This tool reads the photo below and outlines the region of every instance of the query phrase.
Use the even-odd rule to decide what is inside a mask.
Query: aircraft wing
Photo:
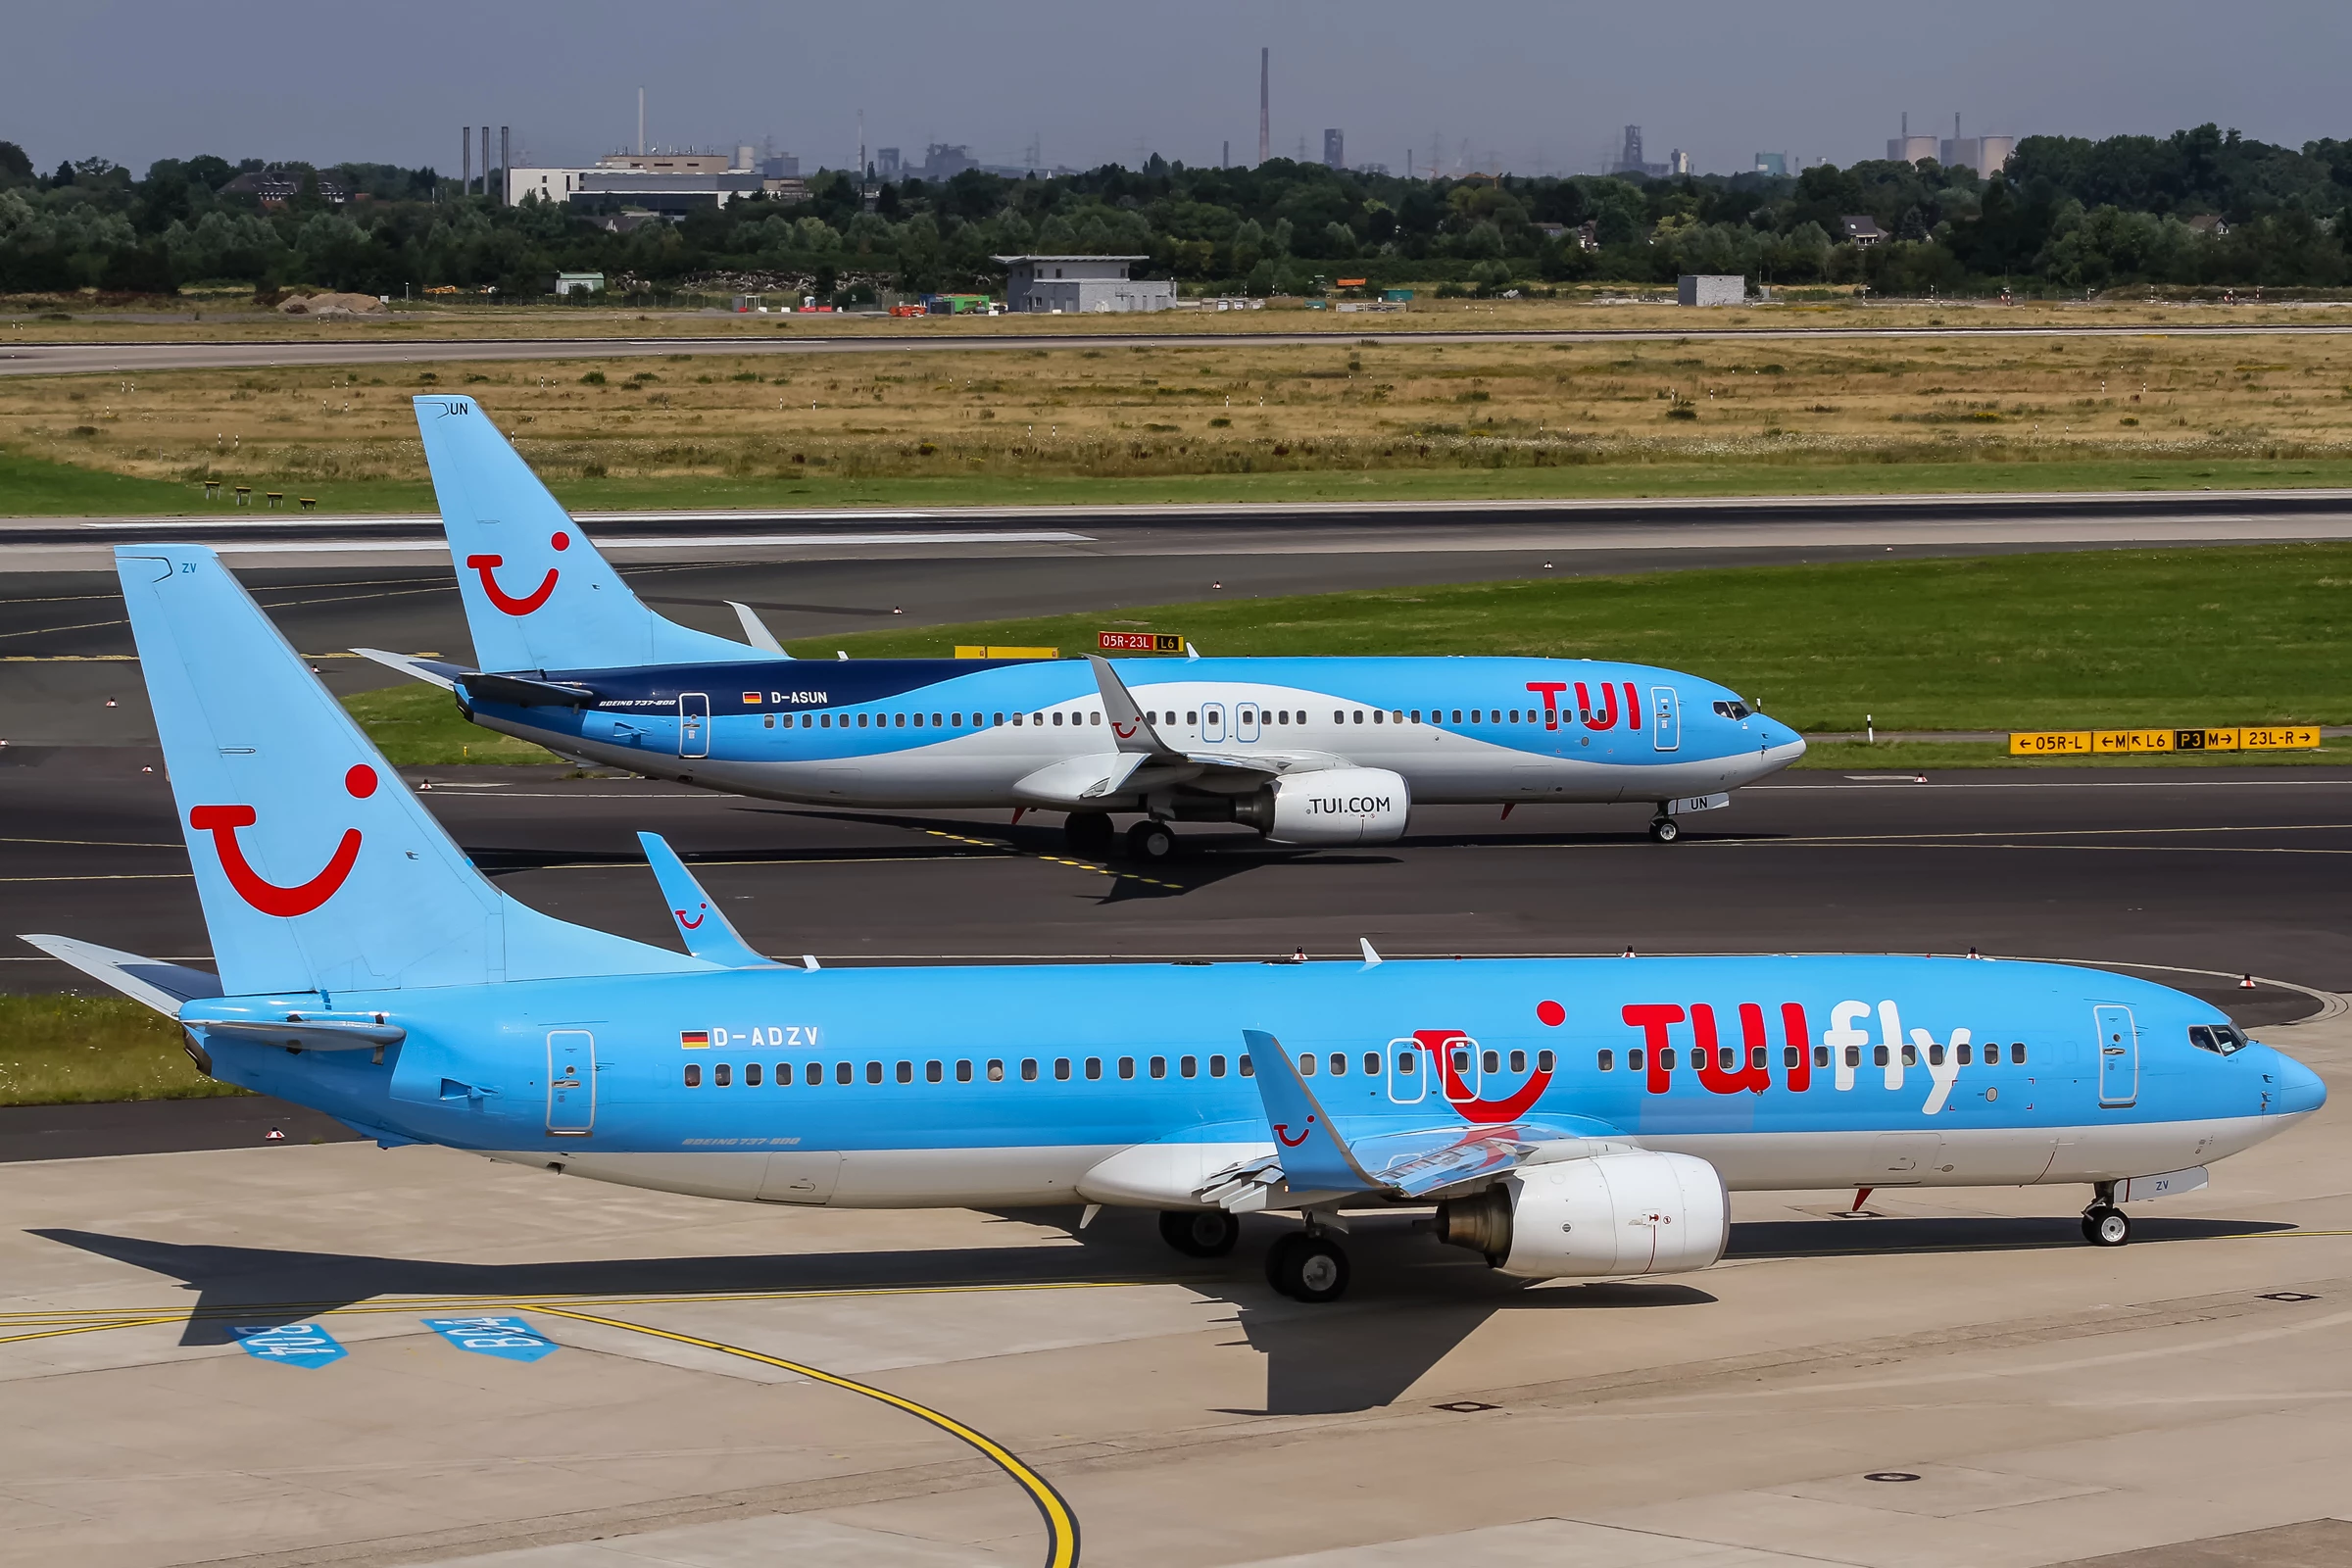
[[[1555,1121],[1406,1128],[1354,1116],[1334,1122],[1278,1041],[1262,1031],[1244,1031],[1277,1149],[1272,1155],[1242,1162],[1209,1178],[1196,1196],[1234,1211],[1292,1206],[1367,1192],[1404,1201],[1486,1181],[1526,1165],[1577,1158],[1625,1146],[1618,1129],[1590,1117],[1561,1117]]]

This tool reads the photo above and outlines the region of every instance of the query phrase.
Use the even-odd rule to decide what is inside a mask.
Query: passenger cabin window
[[[689,1063],[684,1068],[683,1080],[685,1087],[692,1088],[701,1086],[703,1078],[701,1064]]]
[[[713,1082],[718,1087],[729,1087],[731,1076],[731,1066],[727,1063],[716,1063],[713,1069]]]
[[[775,1064],[774,1081],[779,1086],[788,1085],[793,1082],[793,1064],[789,1062],[779,1062]]]
[[[1597,1056],[1597,1070],[1604,1072],[1614,1071],[1614,1051],[1605,1049],[1598,1052]]]
[[[760,1086],[761,1082],[762,1069],[761,1064],[755,1062],[746,1064],[744,1071],[744,1081],[747,1086],[754,1087]]]
[[[1023,1081],[1035,1081],[1039,1076],[1039,1062],[1034,1058],[1024,1058],[1021,1063],[1020,1070],[1020,1076]]]
[[[999,1059],[993,1059],[987,1062],[986,1071],[987,1080],[991,1082],[1002,1082],[1004,1077],[1004,1063]]]
[[[1537,1061],[1537,1071],[1548,1073],[1555,1069],[1556,1061],[1554,1053],[1549,1050],[1544,1050],[1538,1053]]]
[[[1152,1056],[1149,1061],[1149,1076],[1153,1079],[1164,1079],[1167,1074],[1167,1064],[1165,1056]]]
[[[973,1069],[971,1061],[967,1059],[959,1059],[956,1064],[955,1078],[957,1083],[970,1083],[973,1078]]]

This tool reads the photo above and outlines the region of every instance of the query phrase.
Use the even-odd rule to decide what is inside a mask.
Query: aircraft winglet
[[[1277,1039],[1265,1032],[1246,1029],[1242,1032],[1253,1065],[1253,1073],[1275,1140],[1284,1178],[1292,1194],[1311,1192],[1351,1193],[1379,1189],[1382,1185],[1364,1171],[1333,1125],[1330,1117]]]
[[[1104,716],[1115,737],[1116,749],[1120,752],[1171,758],[1180,756],[1163,742],[1109,662],[1098,655],[1089,655],[1104,706]]]
[[[694,956],[731,967],[785,967],[747,945],[660,834],[641,831],[638,835],[683,942]]]

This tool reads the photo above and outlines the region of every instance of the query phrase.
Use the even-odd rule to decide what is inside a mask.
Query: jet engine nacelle
[[[1234,818],[1256,828],[1274,842],[1297,845],[1354,845],[1392,842],[1402,837],[1411,806],[1407,782],[1394,771],[1364,768],[1339,768],[1280,776],[1253,794],[1235,803]]]
[[[1480,1251],[1501,1272],[1529,1278],[1619,1277],[1693,1271],[1718,1261],[1728,1242],[1728,1194],[1715,1167],[1692,1155],[1638,1151],[1524,1167],[1479,1195],[1440,1204],[1437,1231],[1444,1242]]]

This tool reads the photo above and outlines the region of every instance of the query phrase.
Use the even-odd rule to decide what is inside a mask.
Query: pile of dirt
[[[356,293],[322,292],[307,296],[290,296],[275,307],[281,314],[294,315],[328,316],[386,315],[386,308],[380,297]]]

